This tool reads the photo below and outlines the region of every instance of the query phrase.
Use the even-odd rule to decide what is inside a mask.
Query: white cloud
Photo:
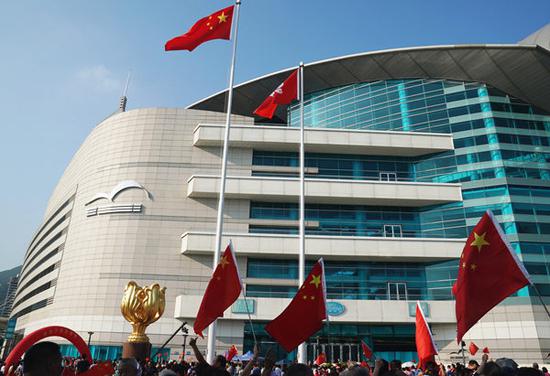
[[[122,91],[122,85],[121,81],[114,77],[114,73],[102,64],[93,66],[85,67],[81,69],[77,72],[77,78],[82,84],[100,91]]]

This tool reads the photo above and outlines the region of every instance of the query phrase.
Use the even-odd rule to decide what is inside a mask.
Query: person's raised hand
[[[482,356],[482,363],[487,363],[489,358],[489,355],[486,353],[485,352]]]
[[[254,348],[253,354],[254,352],[253,358],[256,360],[258,358],[259,354],[259,346],[260,345],[256,344],[255,343]]]

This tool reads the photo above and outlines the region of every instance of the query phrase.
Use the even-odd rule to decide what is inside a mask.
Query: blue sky
[[[232,1],[208,0],[96,0],[92,1],[76,0],[11,0],[0,4],[0,101],[2,136],[0,140],[1,179],[0,190],[2,212],[0,216],[0,270],[20,264],[28,242],[41,221],[48,198],[71,157],[93,127],[116,109],[127,72],[131,69],[133,76],[129,93],[129,107],[182,107],[224,88],[227,83],[230,42],[213,41],[192,52],[163,52],[164,41],[184,32],[199,18],[228,5]],[[514,43],[550,21],[550,0],[478,0],[474,1],[390,0],[378,1],[356,0],[243,0],[236,79],[239,82],[296,64],[301,60],[308,62],[347,54],[380,49],[424,45],[474,43]]]

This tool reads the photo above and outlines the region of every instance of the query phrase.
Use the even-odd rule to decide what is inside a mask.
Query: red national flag
[[[415,336],[417,353],[419,358],[418,364],[418,368],[423,368],[427,362],[434,361],[435,357],[438,353],[429,327],[419,302],[417,302],[416,311],[416,331]]]
[[[326,356],[322,351],[315,360],[314,363],[314,364],[319,365],[326,363]]]
[[[207,41],[217,39],[230,39],[232,20],[233,16],[234,6],[229,6],[197,21],[186,33],[170,40],[165,45],[165,51],[178,50],[187,50],[191,51],[201,44]]]
[[[470,341],[469,350],[470,354],[474,357],[479,349],[479,348],[475,343],[471,342]]]
[[[258,116],[271,119],[276,111],[278,105],[283,105],[290,104],[292,100],[297,99],[298,89],[298,68],[281,84],[274,90],[254,112]]]
[[[232,305],[236,301],[240,294],[242,289],[241,281],[237,267],[236,260],[230,243],[227,247],[216,268],[207,287],[194,323],[194,332],[203,338],[202,331],[206,328],[219,317],[223,317],[224,311]]]
[[[475,227],[467,240],[460,259],[459,270],[457,280],[453,287],[453,293],[456,300],[457,340],[459,344],[465,333],[474,325],[489,311],[507,297],[530,283],[530,276],[515,254],[507,240],[500,226],[491,212],[487,211]]]
[[[323,320],[327,318],[326,309],[326,302],[324,268],[323,260],[321,258],[314,266],[295,296],[285,310],[276,318],[265,326],[265,330],[288,352],[294,350],[298,345],[306,340],[312,335],[322,328]]]
[[[235,345],[232,345],[228,351],[227,354],[227,361],[231,361],[238,353],[238,351]]]
[[[489,354],[490,351],[489,351],[488,347],[484,347],[486,348],[483,348],[482,352],[485,354]]]
[[[361,343],[362,350],[364,355],[366,359],[371,359],[373,355],[373,353],[369,346],[362,340]]]

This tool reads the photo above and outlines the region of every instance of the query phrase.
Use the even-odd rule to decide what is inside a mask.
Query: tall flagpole
[[[299,108],[300,112],[300,195],[299,212],[300,216],[299,231],[299,286],[303,285],[305,277],[305,165],[304,130],[304,111],[303,78],[304,66],[303,62],[300,62],[299,71],[299,98],[300,104]],[[298,348],[298,362],[303,364],[307,363],[307,352],[306,343],[301,343]]]
[[[239,21],[239,13],[241,0],[236,0],[235,13],[235,26],[233,32],[233,45],[230,72],[226,121],[222,157],[222,164],[220,182],[216,228],[215,249],[213,259],[213,271],[217,266],[221,252],[223,227],[224,200],[227,170],[227,162],[231,119],[234,79],[234,75],[236,58],[238,29]],[[207,354],[207,362],[212,364],[215,358],[216,340],[216,320],[209,327],[208,331]]]

